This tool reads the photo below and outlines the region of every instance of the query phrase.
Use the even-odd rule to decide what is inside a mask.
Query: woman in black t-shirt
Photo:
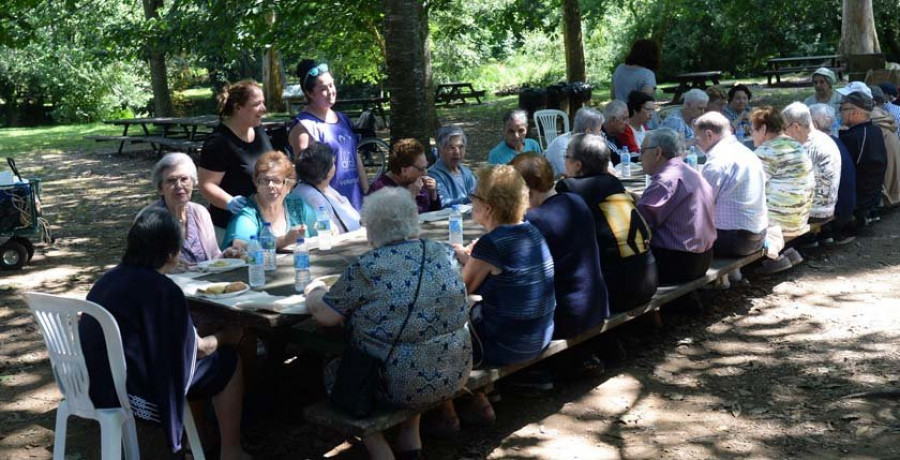
[[[246,197],[254,193],[253,174],[256,161],[262,154],[272,150],[272,146],[267,134],[261,125],[263,116],[266,112],[263,93],[259,85],[250,79],[225,87],[218,97],[221,122],[206,140],[202,149],[198,171],[199,187],[200,192],[210,203],[210,214],[219,239],[232,217],[242,209],[246,203]]]

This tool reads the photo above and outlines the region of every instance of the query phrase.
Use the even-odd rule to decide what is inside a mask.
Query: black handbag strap
[[[419,278],[415,293],[413,299],[409,305],[408,312],[406,317],[392,344],[390,349],[384,361],[386,363],[389,361],[396,344],[399,340],[407,324],[419,295],[419,293],[425,268],[426,245],[425,240],[422,240],[422,254]]]

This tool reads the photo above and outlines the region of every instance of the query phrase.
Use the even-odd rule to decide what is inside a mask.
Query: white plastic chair
[[[535,111],[533,116],[539,139],[545,151],[550,143],[561,134],[566,133],[570,131],[568,114],[564,111],[552,109],[541,110]],[[563,123],[563,130],[559,131],[558,119],[561,118]]]
[[[64,398],[58,406],[55,431],[54,460],[65,460],[66,423],[70,414],[98,421],[101,427],[101,451],[103,460],[121,458],[123,445],[126,459],[140,459],[134,415],[126,391],[126,366],[119,328],[113,316],[98,304],[89,301],[31,292],[25,295],[27,302],[39,325],[47,347],[55,379]],[[89,377],[81,345],[78,327],[80,313],[88,314],[97,320],[103,332],[113,380],[120,406],[119,408],[97,409],[89,397]],[[185,407],[184,424],[195,459],[205,459],[190,409]]]

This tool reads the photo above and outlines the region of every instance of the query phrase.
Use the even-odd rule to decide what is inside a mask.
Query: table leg
[[[124,139],[120,141],[120,143],[117,154],[122,156],[124,145],[126,141]],[[130,126],[129,124],[125,124],[122,136],[124,137],[127,136],[128,131]]]
[[[243,337],[241,341],[238,345],[238,353],[241,359],[242,363],[244,390],[245,394],[250,392],[252,385],[253,370],[256,364],[257,348],[257,331],[252,328],[244,328]]]

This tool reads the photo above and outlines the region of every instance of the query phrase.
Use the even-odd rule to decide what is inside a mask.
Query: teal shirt
[[[518,153],[507,145],[504,139],[489,152],[488,163],[492,165],[504,165],[509,163]],[[543,153],[540,144],[536,141],[529,138],[525,138],[523,153],[531,151],[538,153]]]
[[[228,225],[221,247],[223,250],[231,245],[234,240],[238,239],[249,242],[251,236],[258,235],[263,226],[263,219],[256,205],[255,196],[251,196],[243,210],[232,218]],[[306,223],[308,237],[317,236],[315,228],[316,212],[301,197],[294,195],[285,196],[284,206],[288,228]]]

